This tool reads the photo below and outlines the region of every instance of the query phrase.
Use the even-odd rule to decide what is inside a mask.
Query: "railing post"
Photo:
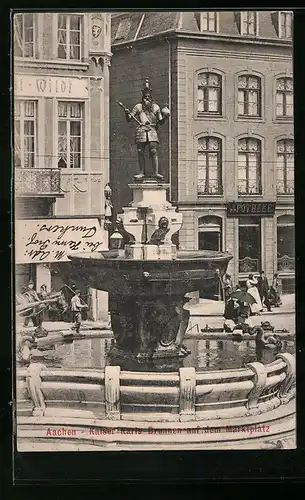
[[[195,413],[196,391],[196,372],[195,368],[192,367],[188,368],[179,368],[180,382],[180,396],[179,403],[180,421],[190,421],[195,420],[196,416]]]
[[[262,393],[265,386],[266,385],[267,375],[265,367],[262,363],[258,362],[247,363],[246,368],[250,368],[255,374],[254,379],[254,385],[253,389],[249,392],[247,406],[249,410],[258,407],[259,398]]]
[[[121,416],[120,401],[120,366],[105,366],[105,399],[106,417],[111,420],[120,420]]]
[[[279,391],[279,395],[280,399],[283,404],[288,403],[291,398],[293,394],[293,387],[295,383],[296,377],[296,369],[295,356],[289,353],[279,353],[276,358],[282,359],[285,363],[286,367],[285,372],[286,370],[286,376],[280,387]]]

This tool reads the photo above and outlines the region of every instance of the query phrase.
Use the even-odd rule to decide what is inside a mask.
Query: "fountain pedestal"
[[[132,259],[146,259],[150,260],[169,259],[175,258],[177,253],[176,246],[171,243],[171,236],[180,230],[182,223],[182,214],[176,212],[176,208],[171,205],[166,198],[166,192],[170,184],[160,184],[153,180],[146,180],[142,183],[137,183],[129,185],[133,192],[133,200],[129,206],[123,208],[123,214],[122,219],[125,230],[133,236],[135,240],[134,244],[126,246],[125,258]],[[162,218],[168,220],[168,228],[161,245],[148,245],[154,233],[159,227],[159,223]]]

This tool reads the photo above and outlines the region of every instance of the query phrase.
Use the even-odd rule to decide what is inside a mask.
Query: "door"
[[[198,232],[198,245],[200,250],[215,251],[220,251],[220,232],[211,231]],[[210,289],[199,290],[199,298],[208,298],[214,300],[219,300],[221,297],[221,287],[218,283]]]

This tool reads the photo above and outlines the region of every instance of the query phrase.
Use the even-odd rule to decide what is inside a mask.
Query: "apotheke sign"
[[[272,217],[275,212],[275,202],[233,202],[227,204],[227,216],[235,217],[242,216],[257,216]]]
[[[69,97],[74,98],[80,98],[84,99],[89,97],[88,80],[84,78],[48,77],[28,75],[15,75],[15,97],[56,97],[65,98]]]

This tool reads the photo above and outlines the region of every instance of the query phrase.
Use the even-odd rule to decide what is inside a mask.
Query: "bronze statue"
[[[134,106],[132,112],[121,103],[117,101],[120,106],[124,109],[127,122],[133,120],[138,123],[138,127],[136,128],[135,141],[137,146],[138,158],[140,173],[134,176],[135,180],[142,180],[146,177],[145,160],[145,150],[147,145],[149,149],[149,154],[152,161],[153,172],[153,176],[159,181],[163,180],[164,176],[159,173],[159,166],[158,147],[159,141],[157,132],[158,126],[163,124],[168,118],[170,114],[167,103],[160,111],[159,105],[154,102],[148,80],[146,80],[144,89],[142,91],[142,101]]]
[[[160,245],[164,244],[164,240],[169,230],[169,222],[167,218],[162,216],[159,220],[158,225],[159,227],[153,233],[150,240],[149,240],[148,244],[161,246]]]

